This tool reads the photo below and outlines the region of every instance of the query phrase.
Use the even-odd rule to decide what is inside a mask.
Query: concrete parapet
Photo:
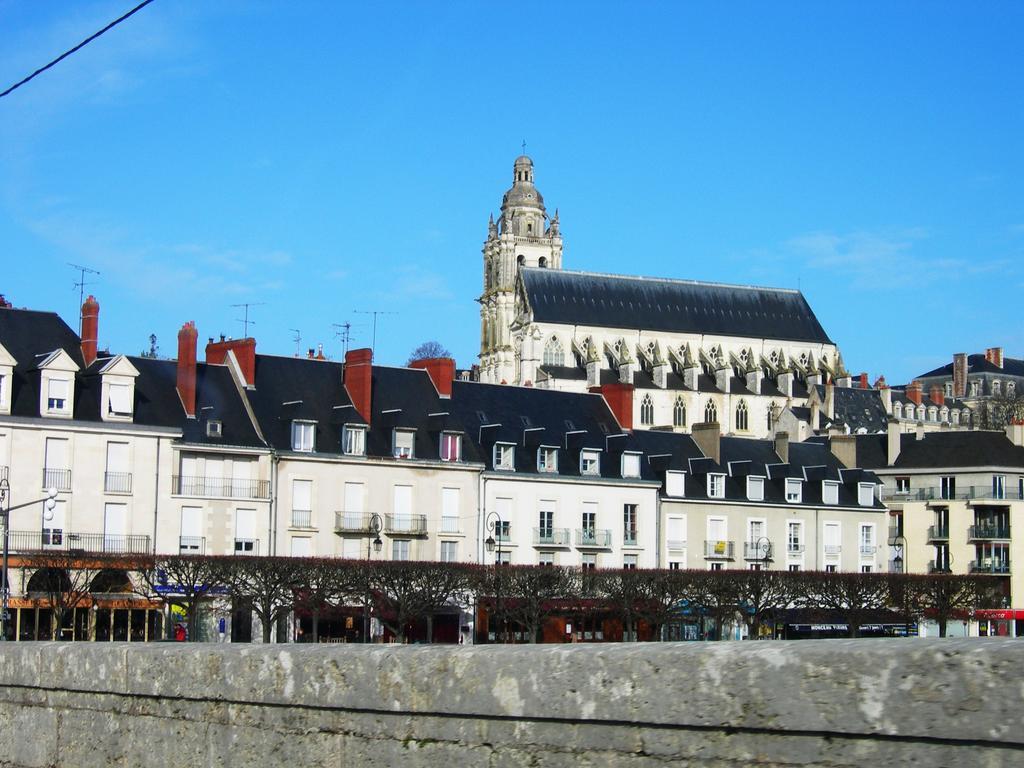
[[[0,766],[175,765],[376,765],[436,766],[445,761],[491,766],[630,765],[859,765],[875,763],[990,766],[1024,764],[1024,641],[891,639],[773,642],[535,646],[401,646],[10,643],[0,646]]]

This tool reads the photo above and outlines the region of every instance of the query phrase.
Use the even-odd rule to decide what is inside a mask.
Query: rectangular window
[[[787,569],[791,572],[799,572],[801,568],[802,567],[798,564],[790,564]]]
[[[995,499],[1005,499],[1005,483],[1006,479],[1004,475],[992,475],[992,497]]]
[[[50,511],[51,516],[49,520],[42,518],[42,543],[44,547],[63,547],[64,543],[63,535],[65,530],[66,518],[66,502],[62,500],[57,500],[54,509]]]
[[[342,557],[348,559],[358,559],[369,556],[369,544],[368,540],[365,547],[362,539],[349,537],[342,539]]]
[[[555,552],[538,552],[538,565],[548,566],[552,566],[556,564]]]
[[[581,565],[584,570],[591,570],[596,569],[597,563],[597,555],[594,553],[583,553],[581,556]]]
[[[553,543],[554,531],[554,501],[541,501],[538,516],[538,534],[540,542],[549,543]]]
[[[837,565],[833,564],[829,564],[825,566],[825,568],[826,572],[831,573],[835,573],[838,569]]]
[[[511,553],[507,550],[500,550],[495,552],[495,563],[502,565],[507,565],[511,564]]]
[[[69,440],[61,438],[46,438],[45,445],[43,486],[45,489],[54,488],[58,490],[71,491],[69,460]]]
[[[669,561],[669,570],[681,570],[681,561]]]
[[[203,525],[203,511],[201,507],[191,506],[182,506],[181,511],[180,546],[180,554],[203,554],[204,550]]]
[[[47,409],[51,412],[66,412],[68,407],[69,387],[69,381],[65,379],[55,378],[48,379],[47,394]]]
[[[442,488],[442,508],[441,531],[445,533],[458,533],[460,530],[459,520],[460,498],[460,490],[457,488]]]
[[[871,573],[873,569],[873,567],[874,566],[865,564],[866,565],[861,565],[860,569],[862,573]]]
[[[839,483],[832,481],[823,481],[822,486],[822,495],[823,503],[827,505],[838,505],[839,501]]]
[[[122,416],[130,416],[132,413],[132,407],[130,395],[130,387],[126,384],[110,384],[108,388],[108,406],[110,414]]]
[[[627,554],[623,556],[623,568],[627,570],[632,570],[637,568],[638,560],[638,556],[635,554]]]
[[[860,556],[863,558],[873,557],[876,551],[875,542],[875,529],[874,524],[861,524],[859,528],[859,540]]]
[[[582,522],[581,526],[585,538],[592,540],[596,535],[596,521],[598,504],[595,502],[583,502]]]
[[[557,449],[552,447],[539,447],[537,457],[537,468],[539,472],[548,472],[552,473],[557,472]]]
[[[622,456],[622,478],[636,478],[640,477],[641,471],[641,463],[639,454],[631,453],[624,453]]]
[[[343,453],[347,455],[365,455],[365,441],[366,429],[359,427],[344,426],[343,431]]]
[[[802,522],[796,521],[789,521],[787,525],[787,552],[792,553],[799,553],[803,551]]]
[[[666,474],[666,495],[671,497],[680,498],[685,497],[685,473],[676,471],[668,471]]]
[[[345,529],[352,530],[360,530],[363,526],[365,495],[365,486],[361,483],[346,482],[344,486],[343,507],[342,516]]]
[[[666,542],[669,550],[680,550],[685,548],[686,544],[685,518],[681,517],[673,517],[671,516],[666,519]]]
[[[458,541],[442,541],[440,553],[441,562],[449,563],[458,562]]]
[[[785,485],[786,501],[789,503],[800,503],[802,498],[802,482],[798,479],[786,478]]]
[[[292,527],[312,527],[312,481],[295,479],[292,483],[292,516],[291,523]]]
[[[623,509],[623,516],[624,534],[623,532],[624,545],[637,545],[637,504],[624,504]]]
[[[940,488],[941,498],[945,500],[951,500],[955,498],[956,494],[956,480],[955,476],[942,476],[940,479]]]
[[[582,450],[580,457],[580,472],[584,475],[600,475],[600,452],[593,450]]]
[[[104,490],[108,493],[131,493],[131,475],[129,471],[129,444],[120,442],[107,442],[106,469],[104,477]]]
[[[394,457],[404,459],[409,459],[414,457],[414,440],[415,432],[407,430],[395,430],[393,434],[393,453]]]
[[[441,437],[441,460],[447,462],[458,462],[461,458],[461,435],[450,433],[444,433]]]
[[[127,505],[118,503],[106,503],[104,507],[104,552],[109,553],[127,552],[126,542],[127,526]]]
[[[512,498],[495,498],[494,509],[502,522],[502,526],[496,526],[495,531],[495,538],[499,541],[509,541],[510,522],[512,515]]]
[[[895,478],[895,492],[903,494],[910,492],[910,477],[906,476],[899,476]]]
[[[315,423],[294,421],[292,424],[292,450],[296,451],[309,452],[313,452],[315,427]]]
[[[858,483],[858,504],[861,506],[873,506],[875,499],[875,485],[871,483]]]
[[[413,486],[401,485],[394,485],[393,490],[393,516],[391,524],[393,530],[404,531],[412,530],[414,525],[413,514]]]
[[[256,509],[235,509],[235,529],[234,550],[235,554],[258,554],[256,531]]]
[[[500,470],[514,470],[514,446],[509,444],[499,444],[494,445],[493,464],[495,469]]]
[[[292,537],[290,545],[290,555],[293,557],[311,557],[313,553],[312,542],[312,537]]]
[[[409,560],[410,554],[410,540],[393,540],[392,545],[392,560],[397,561],[405,561]]]
[[[710,562],[710,570],[717,571],[724,570],[724,564],[721,562]]]
[[[753,501],[763,501],[764,497],[764,479],[760,477],[751,477],[753,476],[747,478],[747,499]]]
[[[709,498],[725,498],[725,474],[709,474],[707,479],[708,487],[707,492]]]
[[[823,528],[823,540],[824,554],[827,556],[838,556],[841,551],[841,531],[839,523],[835,523],[825,522]]]

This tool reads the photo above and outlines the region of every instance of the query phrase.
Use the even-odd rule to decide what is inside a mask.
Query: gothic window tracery
[[[654,424],[654,406],[653,401],[650,395],[646,394],[641,402],[640,415],[641,424],[649,426]]]
[[[743,431],[747,431],[748,427],[748,409],[745,400],[740,400],[736,408],[735,419],[735,426],[737,430]]]
[[[546,366],[564,366],[564,349],[560,341],[556,336],[551,336],[545,344],[543,355],[543,364]]]
[[[686,424],[686,409],[684,399],[680,396],[676,398],[673,408],[673,425],[676,427],[684,427]]]
[[[717,422],[717,408],[713,400],[709,399],[706,404],[704,414],[704,422]]]

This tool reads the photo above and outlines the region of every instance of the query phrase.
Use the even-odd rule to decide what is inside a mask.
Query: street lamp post
[[[8,479],[5,477],[0,480],[0,516],[3,522],[2,564],[0,567],[0,594],[2,594],[2,604],[0,604],[0,641],[7,641],[9,617],[9,595],[10,591],[8,567],[9,555],[10,512],[14,510],[32,506],[39,503],[45,503],[43,516],[46,521],[52,519],[53,511],[56,505],[57,489],[52,487],[48,489],[46,497],[14,506],[10,506],[10,487]]]
[[[901,534],[899,534],[892,539],[893,546],[896,550],[896,555],[893,559],[893,564],[895,572],[902,575],[906,572],[905,549],[907,543],[906,538]],[[909,617],[906,608],[906,597],[904,597],[903,615],[903,627],[904,637],[909,637]],[[904,583],[902,587],[905,592],[908,586]]]
[[[371,557],[371,546],[374,552],[380,553],[383,543],[379,535],[383,527],[381,516],[377,513],[371,513],[368,524],[367,560],[369,564]],[[368,586],[364,604],[364,632],[363,639],[364,643],[369,643],[369,633],[370,625],[369,606],[370,598]]]
[[[760,536],[755,543],[755,550],[758,554],[762,563],[762,569],[767,570],[772,557],[773,550],[771,540],[765,536]]]
[[[500,620],[501,612],[501,601],[500,568],[502,551],[501,546],[501,540],[504,533],[502,518],[497,511],[492,510],[485,518],[485,528],[492,532],[485,541],[485,545],[488,552],[494,552],[497,543],[497,549],[495,559],[495,618]],[[496,631],[496,639],[501,643],[504,634],[499,627]]]

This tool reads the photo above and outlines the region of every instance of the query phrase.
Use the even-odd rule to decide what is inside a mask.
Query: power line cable
[[[123,15],[58,57],[7,89],[0,94],[0,98],[4,97],[42,73],[51,68],[61,61],[82,48],[86,45],[151,3],[154,0],[146,0]]]

